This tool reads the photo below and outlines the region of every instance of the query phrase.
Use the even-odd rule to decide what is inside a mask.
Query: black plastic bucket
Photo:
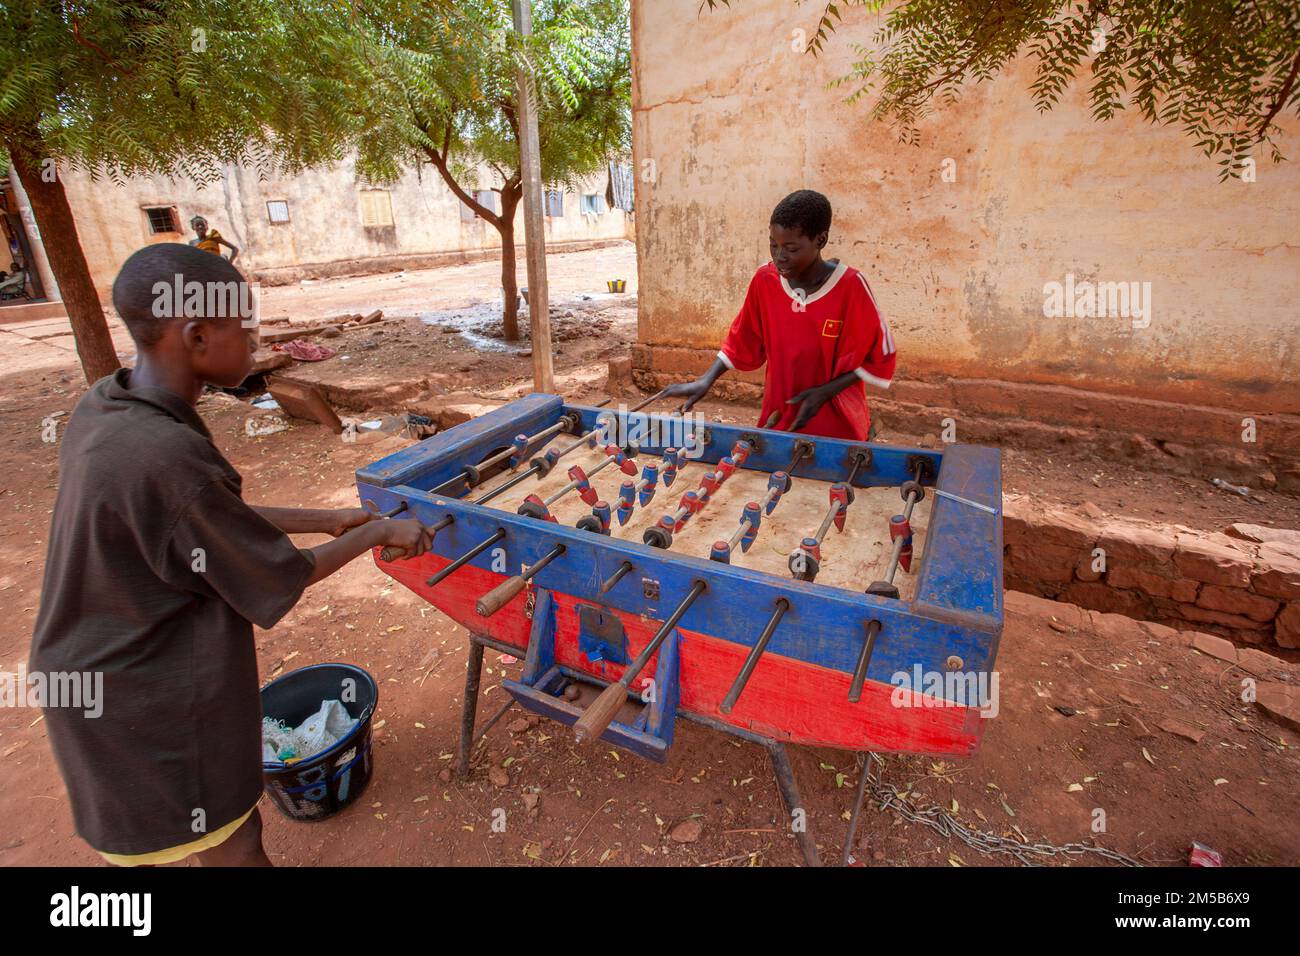
[[[280,676],[260,690],[263,714],[295,728],[319,710],[323,701],[337,699],[358,722],[348,735],[328,749],[294,764],[263,763],[264,790],[284,815],[294,820],[311,821],[327,818],[361,797],[371,777],[373,764],[371,720],[378,703],[378,686],[372,676],[359,667],[342,663],[325,663],[301,668]]]

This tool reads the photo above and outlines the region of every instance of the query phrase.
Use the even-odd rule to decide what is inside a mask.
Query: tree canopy
[[[533,36],[526,41],[512,31],[509,0],[472,0],[458,4],[453,14],[431,18],[422,4],[398,0],[377,0],[362,7],[361,20],[388,64],[382,80],[367,92],[365,128],[360,135],[360,165],[370,175],[393,177],[413,161],[436,162],[439,155],[453,173],[464,174],[481,161],[507,181],[519,164],[516,70],[521,67],[533,78],[538,105],[539,135],[543,177],[549,185],[569,185],[601,168],[612,155],[630,149],[630,50],[627,0],[537,0],[533,7]]]
[[[458,180],[482,161],[502,176],[503,213],[519,201],[516,69],[522,67],[536,84],[540,110],[542,166],[547,183],[571,183],[630,144],[630,85],[627,0],[537,0],[534,37],[523,41],[513,32],[507,0],[9,0],[0,13],[0,160],[9,157],[24,183],[90,379],[108,373],[117,363],[60,177],[48,174],[72,167],[118,180],[134,174],[185,175],[200,183],[215,181],[230,162],[286,172],[341,159],[355,148],[361,175],[377,180],[394,178],[415,159],[434,163],[461,199],[500,229],[508,222],[479,205]],[[503,252],[513,274],[513,244]]]
[[[103,0],[8,0],[0,25],[0,139],[11,148],[29,148],[42,159],[116,177],[140,173],[184,174],[204,183],[216,177],[225,163],[304,165],[338,157],[356,120],[348,114],[356,72],[365,65],[363,50],[344,29],[327,30],[335,4],[297,0]]]
[[[357,25],[370,38],[369,54],[381,65],[357,110],[364,117],[358,135],[359,171],[378,180],[394,178],[412,164],[431,164],[461,201],[502,233],[506,338],[517,338],[513,216],[522,196],[519,143],[519,69],[529,78],[537,106],[542,180],[549,186],[572,186],[630,148],[630,29],[627,0],[535,0],[532,37],[524,38],[513,32],[509,0],[468,0],[444,15],[430,16],[422,4],[401,0],[372,0],[358,9]],[[501,209],[491,209],[477,198],[480,163],[495,171]]]

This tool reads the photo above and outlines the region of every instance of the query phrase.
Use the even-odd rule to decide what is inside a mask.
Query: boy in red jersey
[[[838,261],[822,259],[831,223],[831,205],[825,196],[812,190],[799,190],[782,199],[769,220],[771,261],[756,270],[743,303],[712,366],[696,381],[668,386],[665,395],[687,397],[682,411],[689,411],[727,370],[751,371],[766,363],[763,404],[759,415],[759,425],[829,437],[866,442],[871,428],[864,385],[888,388],[894,375],[896,346],[862,274]]]

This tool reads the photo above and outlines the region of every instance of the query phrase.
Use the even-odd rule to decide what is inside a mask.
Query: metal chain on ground
[[[980,853],[1010,855],[1023,865],[1030,866],[1046,865],[1041,859],[1060,855],[1073,856],[1092,854],[1132,867],[1141,867],[1142,863],[1122,853],[1092,844],[1072,843],[1058,846],[1048,843],[1025,843],[969,827],[955,819],[951,814],[936,805],[918,809],[904,800],[897,788],[882,781],[883,759],[875,752],[867,752],[866,759],[859,772],[867,774],[867,784],[871,798],[877,802],[879,810],[892,810],[908,821],[925,825],[945,837],[955,837]]]

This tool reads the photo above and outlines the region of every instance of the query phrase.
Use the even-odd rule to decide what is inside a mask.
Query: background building
[[[938,107],[921,125],[919,145],[902,145],[892,129],[870,120],[871,96],[852,106],[828,82],[850,70],[854,42],[868,43],[883,19],[853,6],[819,57],[798,53],[800,32],[811,37],[823,9],[784,0],[752,0],[710,13],[695,0],[633,0],[634,152],[638,194],[639,342],[632,364],[642,382],[683,379],[709,365],[755,268],[768,259],[767,217],[784,194],[807,186],[830,196],[835,216],[828,253],[864,271],[898,342],[900,360],[893,400],[1088,424],[1112,414],[1095,401],[1080,411],[1075,388],[1115,396],[1114,417],[1155,415],[1155,406],[1123,402],[1135,398],[1214,405],[1255,415],[1286,413],[1293,456],[1300,445],[1299,293],[1300,162],[1274,165],[1261,153],[1253,181],[1217,182],[1218,166],[1204,157],[1178,127],[1154,127],[1128,112],[1107,123],[1093,121],[1086,102],[1087,70],[1054,110],[1040,116],[1030,100],[1031,64],[966,89],[958,104]],[[1150,283],[1150,321],[1121,316],[1045,316],[1045,287],[1086,282]],[[1240,443],[1220,415],[1209,438]],[[1195,435],[1196,409],[1182,412]],[[1283,143],[1300,133],[1292,119]]]
[[[114,277],[128,255],[145,245],[158,242],[187,242],[194,237],[188,221],[199,214],[240,250],[238,264],[250,275],[269,285],[303,278],[424,267],[497,254],[501,234],[461,202],[432,168],[409,169],[394,183],[373,185],[358,177],[352,159],[330,167],[309,170],[293,176],[260,176],[256,170],[232,165],[225,168],[219,181],[202,185],[183,177],[137,176],[119,183],[80,172],[60,170],[93,278],[105,302]],[[582,181],[574,190],[549,190],[546,199],[546,241],[553,252],[631,238],[631,196],[620,186],[614,206],[607,201],[612,175],[600,174]],[[13,208],[5,224],[24,227],[34,261],[32,270],[49,296],[57,296],[57,286],[44,263],[39,237],[17,178],[11,173],[3,190]],[[479,202],[501,208],[494,175],[484,167],[477,185]],[[522,202],[517,211],[515,236],[523,248]],[[615,186],[628,178],[627,168],[612,167]]]

